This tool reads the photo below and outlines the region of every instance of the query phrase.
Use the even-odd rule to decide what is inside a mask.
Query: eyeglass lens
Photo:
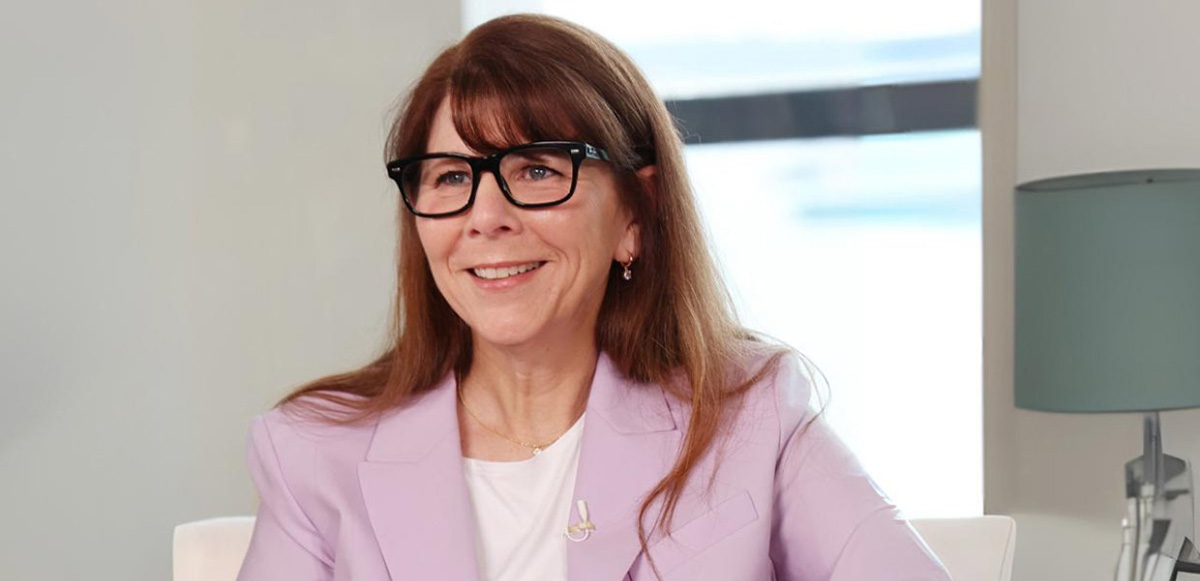
[[[574,174],[574,165],[570,152],[562,148],[547,147],[522,149],[510,152],[500,158],[499,167],[500,178],[513,199],[524,204],[544,204],[558,202],[570,195]],[[435,157],[407,165],[401,177],[403,191],[417,212],[433,214],[457,211],[469,203],[476,175],[468,161],[453,157]]]

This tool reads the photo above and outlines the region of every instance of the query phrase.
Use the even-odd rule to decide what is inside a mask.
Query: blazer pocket
[[[721,501],[708,512],[702,514],[684,524],[673,532],[670,537],[662,539],[649,547],[649,552],[659,570],[664,576],[686,561],[704,552],[716,543],[758,519],[758,515],[753,500],[748,491],[740,490]],[[653,578],[649,562],[643,557],[638,560],[638,569]],[[635,572],[630,578],[638,579],[639,575]]]

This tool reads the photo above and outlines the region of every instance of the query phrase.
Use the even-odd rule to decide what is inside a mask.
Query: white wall
[[[1141,3],[1118,0],[984,0],[984,62],[981,83],[981,122],[984,144],[984,246],[985,500],[987,512],[1017,515],[1019,528],[1014,580],[1111,579],[1120,542],[1119,526],[1123,511],[1123,463],[1142,452],[1139,414],[1067,415],[1016,410],[1012,404],[1012,319],[1013,315],[1012,188],[1020,182],[1063,174],[1140,167],[1200,167],[1200,80],[1193,55],[1200,54],[1200,39],[1191,26],[1200,19],[1200,5],[1186,0]],[[1200,462],[1200,410],[1164,413],[1164,439],[1167,452]]]
[[[254,492],[244,468],[243,443],[248,420],[301,381],[361,363],[378,347],[390,305],[396,201],[382,170],[382,142],[392,104],[431,56],[461,33],[457,2],[354,0],[349,2],[80,0],[68,3],[24,3],[0,19],[0,70],[5,71],[0,111],[0,390],[0,561],[5,579],[169,579],[171,528],[184,520],[254,511]]]
[[[1068,173],[1156,167],[1200,167],[1200,64],[1200,36],[1196,29],[1200,7],[1194,0],[1156,0],[1148,3],[1123,0],[1019,0],[1018,43],[1018,152],[1017,175],[1020,182]]]
[[[388,307],[394,200],[379,168],[388,107],[429,57],[459,34],[458,3],[402,2],[148,2],[76,0],[69,5],[26,3],[0,21],[0,193],[0,390],[0,557],[6,579],[165,579],[169,574],[170,528],[186,520],[254,510],[254,495],[241,462],[246,421],[298,382],[361,362],[377,344]],[[1188,0],[1155,2],[1023,0],[985,0],[981,122],[985,149],[984,241],[986,510],[1018,515],[1017,580],[1108,579],[1116,559],[1123,462],[1140,451],[1137,415],[1072,416],[1019,411],[1012,408],[1012,186],[1019,181],[1062,173],[1138,165],[1200,165],[1199,78],[1191,55],[1200,54],[1200,38],[1186,30],[1200,18],[1200,5]],[[1175,454],[1200,462],[1200,410],[1165,414],[1165,445]]]

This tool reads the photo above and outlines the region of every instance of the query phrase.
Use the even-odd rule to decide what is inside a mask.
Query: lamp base
[[[1123,523],[1123,543],[1115,577],[1116,581],[1174,581],[1179,572],[1200,572],[1200,554],[1194,544],[1194,514],[1191,473],[1187,460],[1162,454],[1158,412],[1147,412],[1144,421],[1144,455],[1125,464],[1127,513]]]

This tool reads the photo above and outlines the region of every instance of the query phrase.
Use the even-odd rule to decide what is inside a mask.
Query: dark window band
[[[858,136],[973,128],[977,126],[976,107],[978,79],[873,86],[726,97],[666,101],[667,107],[676,118],[687,144],[707,144],[725,142],[840,136]]]

